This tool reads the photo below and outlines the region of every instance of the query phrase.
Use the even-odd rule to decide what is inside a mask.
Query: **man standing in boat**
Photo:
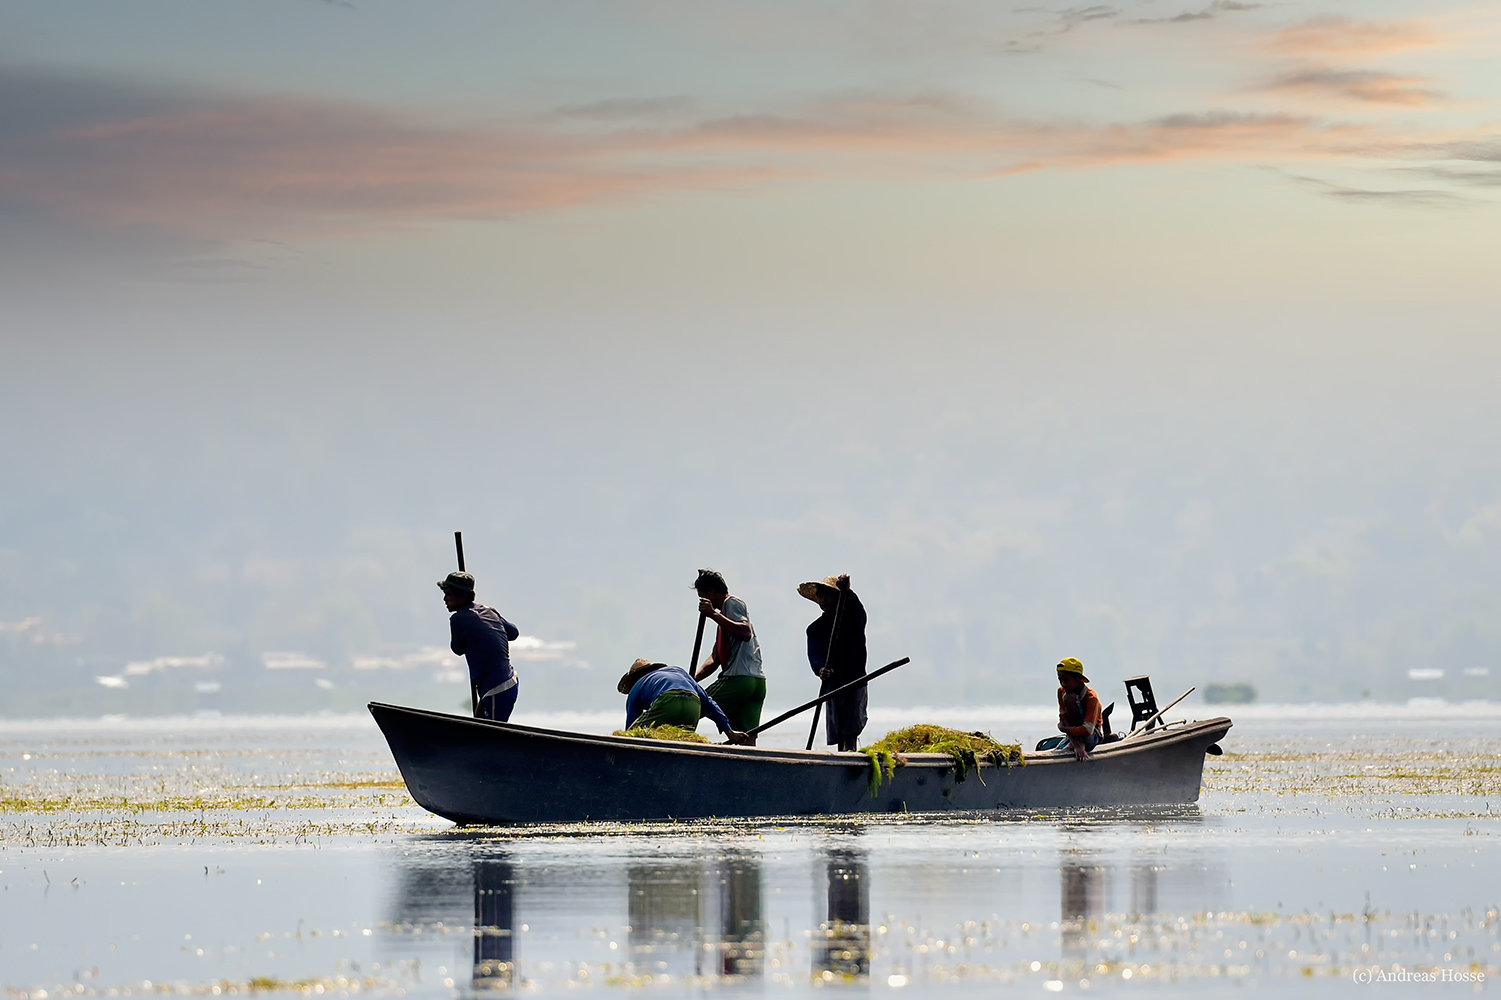
[[[810,669],[821,678],[821,694],[865,675],[867,656],[865,631],[867,614],[857,595],[852,591],[848,574],[799,585],[798,594],[820,605],[823,614],[806,629]],[[826,702],[826,742],[841,751],[855,751],[867,719],[867,686],[863,684]]]
[[[1080,660],[1069,656],[1057,664],[1059,716],[1058,729],[1062,735],[1045,739],[1037,745],[1037,750],[1051,750],[1071,746],[1078,761],[1090,760],[1090,753],[1100,742],[1103,715],[1100,701],[1096,693],[1090,688]]]
[[[701,682],[719,670],[722,676],[707,688],[707,694],[721,707],[735,730],[748,731],[758,727],[766,695],[766,683],[762,667],[761,650],[744,601],[730,594],[726,582],[720,573],[711,569],[701,569],[693,586],[699,596],[699,614],[716,622],[718,629],[712,650],[694,674],[694,679]]]
[[[492,608],[475,603],[475,578],[467,572],[454,572],[437,584],[443,592],[445,605],[450,612],[451,648],[454,654],[466,656],[471,682],[471,694],[475,717],[507,722],[516,702],[518,680],[509,657],[509,642],[518,638],[519,630]]]
[[[617,687],[619,692],[627,695],[626,714],[626,730],[670,725],[694,731],[701,717],[708,717],[732,744],[749,744],[751,739],[745,732],[735,729],[723,710],[707,692],[682,668],[638,658],[619,681]]]

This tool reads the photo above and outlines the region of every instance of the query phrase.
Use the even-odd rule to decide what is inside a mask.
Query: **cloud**
[[[618,98],[580,104],[563,105],[553,112],[555,117],[610,122],[651,120],[680,117],[692,109],[692,102],[685,96],[675,96],[644,98]]]
[[[1357,22],[1341,17],[1314,19],[1301,25],[1276,32],[1266,39],[1266,46],[1273,54],[1285,56],[1317,57],[1322,59],[1361,58],[1366,56],[1440,47],[1448,44],[1448,39],[1420,21]]]
[[[1418,168],[1406,168],[1445,182],[1477,187],[1501,187],[1501,169],[1487,170],[1466,170],[1440,166],[1430,166]]]
[[[1323,196],[1339,201],[1356,204],[1381,205],[1404,208],[1435,209],[1452,209],[1462,207],[1470,200],[1448,191],[1433,189],[1368,189],[1356,188],[1308,177],[1298,177],[1294,179],[1316,189]]]
[[[1236,0],[1216,0],[1207,6],[1196,11],[1184,11],[1171,17],[1138,19],[1133,23],[1144,24],[1186,23],[1213,19],[1225,13],[1247,12],[1260,9],[1265,5],[1258,3],[1247,3]]]
[[[1107,5],[1092,5],[1088,6],[1069,8],[1060,12],[1060,19],[1069,27],[1097,20],[1113,19],[1119,16],[1119,11]]]
[[[1364,103],[1406,106],[1423,106],[1443,100],[1443,94],[1427,86],[1432,81],[1424,77],[1409,76],[1370,70],[1347,70],[1328,68],[1307,68],[1278,77],[1260,88],[1266,91],[1328,96]]]
[[[0,74],[0,121],[8,122],[0,151],[0,211],[45,211],[98,225],[149,227],[195,239],[238,239],[353,232],[459,219],[491,219],[680,191],[747,188],[798,177],[855,175],[996,177],[1039,170],[1222,159],[1252,162],[1317,160],[1419,148],[1422,134],[1392,133],[1370,123],[1327,122],[1308,115],[1212,110],[1115,123],[1041,121],[1001,114],[986,102],[954,94],[847,94],[729,115],[690,117],[687,99],[612,100],[561,108],[562,116],[476,125],[446,123],[386,108],[314,98],[135,89],[111,82]],[[1324,71],[1282,81],[1278,86],[1342,88],[1395,100],[1406,79]],[[258,270],[246,261],[218,254],[184,279],[245,280]]]

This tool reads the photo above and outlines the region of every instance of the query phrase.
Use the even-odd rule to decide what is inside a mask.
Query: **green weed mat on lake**
[[[1019,744],[1001,744],[985,732],[967,732],[929,724],[920,724],[890,732],[880,740],[861,750],[873,762],[869,788],[872,798],[878,797],[881,784],[892,777],[899,755],[911,753],[943,753],[953,758],[957,781],[963,782],[972,770],[977,773],[981,760],[988,760],[998,767],[1025,765],[1025,759]]]
[[[669,724],[664,724],[653,727],[643,727],[617,731],[612,734],[616,736],[702,744],[710,744],[710,740],[700,735],[694,730]]]

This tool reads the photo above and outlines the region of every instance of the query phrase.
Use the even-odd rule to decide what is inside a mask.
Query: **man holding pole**
[[[798,594],[819,604],[823,614],[806,629],[810,667],[822,681],[821,691],[827,692],[865,675],[867,655],[865,632],[867,612],[850,586],[849,574],[799,585]],[[838,751],[854,751],[867,720],[867,686],[863,685],[829,699],[826,720],[826,742],[837,746]]]
[[[518,680],[509,658],[509,642],[518,638],[519,630],[492,608],[475,603],[475,577],[463,571],[448,574],[438,585],[443,592],[445,605],[450,612],[451,648],[454,654],[465,656],[468,664],[475,718],[507,722],[516,702]]]
[[[694,583],[701,616],[714,621],[719,628],[710,654],[695,671],[694,679],[701,682],[718,670],[722,676],[707,688],[707,694],[722,707],[734,729],[741,731],[753,730],[759,725],[766,694],[766,686],[760,647],[744,601],[729,594],[726,581],[720,573],[711,569],[701,569]]]

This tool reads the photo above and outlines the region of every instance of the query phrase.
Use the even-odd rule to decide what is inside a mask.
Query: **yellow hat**
[[[1087,683],[1090,680],[1084,674],[1082,662],[1078,659],[1073,657],[1068,657],[1063,659],[1058,663],[1056,668],[1059,673],[1070,673],[1079,675],[1081,679]]]

